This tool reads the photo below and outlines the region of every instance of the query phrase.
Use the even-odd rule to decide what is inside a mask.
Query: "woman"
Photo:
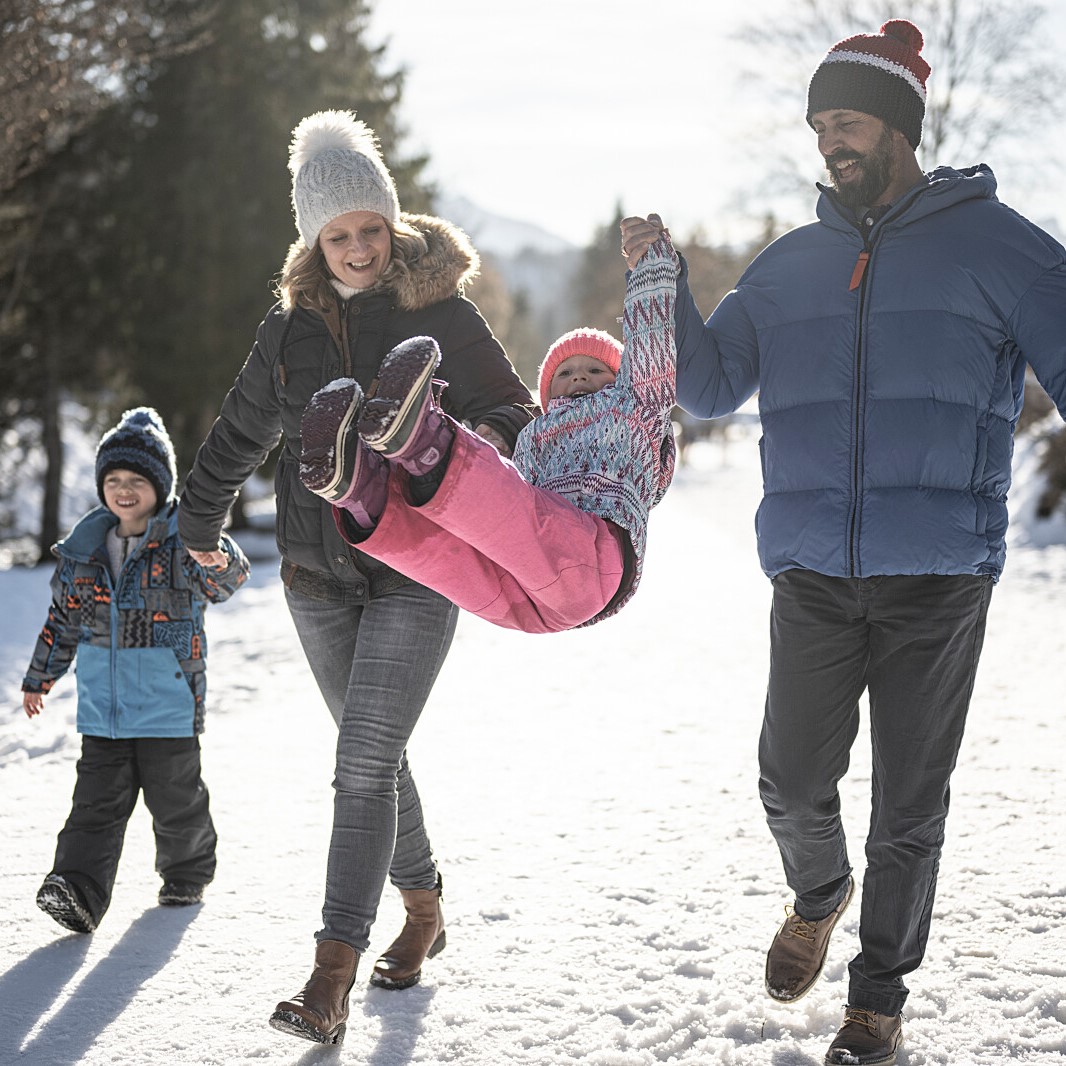
[[[364,954],[386,876],[400,889],[408,916],[402,933],[375,965],[370,983],[389,988],[406,988],[419,980],[422,962],[445,946],[440,883],[404,750],[452,640],[457,610],[449,601],[352,548],[339,534],[329,504],[303,487],[299,479],[300,418],[313,393],[337,377],[352,377],[372,395],[381,359],[399,342],[415,335],[433,335],[444,354],[438,374],[449,383],[442,402],[450,414],[510,456],[518,432],[531,418],[532,399],[478,311],[461,293],[462,284],[476,274],[479,260],[464,234],[438,218],[401,214],[394,183],[379,154],[375,134],[350,112],[325,111],[308,117],[296,127],[289,155],[298,239],[290,248],[279,285],[279,300],[259,327],[255,344],[194,464],[183,491],[180,532],[194,559],[208,566],[216,562],[223,520],[236,492],[280,439],[285,441],[276,471],[277,535],[286,600],[314,677],[339,727],[334,812],[323,912],[312,975],[299,994],[279,1004],[269,1022],[277,1029],[324,1044],[342,1041],[359,957]]]

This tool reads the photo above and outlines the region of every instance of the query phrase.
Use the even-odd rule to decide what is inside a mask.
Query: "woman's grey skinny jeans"
[[[451,603],[423,586],[411,582],[365,603],[328,603],[286,590],[286,600],[306,656],[322,694],[339,728],[334,785],[334,821],[328,857],[322,929],[316,933],[316,940],[339,940],[365,953],[386,877],[402,889],[433,889],[437,883],[437,873],[417,791],[404,752],[453,639],[458,611]]]

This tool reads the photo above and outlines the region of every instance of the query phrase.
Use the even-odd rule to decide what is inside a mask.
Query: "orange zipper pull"
[[[870,253],[866,251],[860,252],[852,274],[849,286],[849,291],[852,291],[859,287],[862,281]]]

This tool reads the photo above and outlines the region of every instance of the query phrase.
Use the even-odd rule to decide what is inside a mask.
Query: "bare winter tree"
[[[835,42],[857,33],[874,33],[891,18],[907,18],[922,30],[925,42],[922,54],[931,67],[919,160],[926,170],[940,164],[964,166],[979,162],[1002,163],[1021,150],[1028,159],[1039,144],[1041,180],[1049,181],[1049,167],[1062,166],[1062,121],[1066,96],[1066,67],[1056,60],[1043,32],[1048,5],[1028,0],[792,0],[787,20],[747,26],[739,36],[758,51],[759,69],[745,75],[746,87],[773,97],[775,133],[767,142],[775,152],[767,168],[767,192],[791,199],[798,193],[809,209],[813,138],[799,142],[801,155],[780,149],[802,124],[807,84],[816,65]],[[1043,517],[1066,507],[1066,431],[1055,421],[1039,421],[1054,406],[1032,378],[1026,388],[1026,413],[1022,425],[1039,434],[1043,448],[1041,469],[1048,482],[1038,508]]]
[[[775,99],[775,124],[784,129],[803,121],[806,88],[815,66],[835,42],[857,33],[876,33],[885,20],[907,18],[920,28],[926,41],[922,54],[932,68],[919,159],[926,170],[944,162],[959,166],[984,161],[994,147],[998,157],[1031,144],[1031,138],[1063,114],[1066,68],[1053,61],[1041,31],[1047,5],[1027,0],[793,0],[787,19],[748,25],[739,35],[759,56],[759,72],[747,71],[745,80],[755,92],[761,88]],[[790,171],[794,180],[810,170],[808,157],[798,164],[778,159],[777,172]],[[801,183],[809,198],[810,183],[805,177]]]
[[[6,369],[0,389],[0,430],[13,418],[26,413],[41,421],[41,445],[47,457],[39,552],[43,559],[58,533],[60,490],[63,454],[58,413],[61,386],[60,351],[62,344],[55,311],[45,312],[33,346],[8,343],[22,332],[23,302],[32,257],[40,252],[39,235],[49,226],[59,228],[51,213],[65,176],[57,173],[50,182],[37,181],[88,125],[149,73],[154,63],[202,46],[217,4],[211,0],[128,0],[124,4],[83,2],[79,0],[0,0],[0,196],[0,354]],[[26,366],[34,379],[30,395],[21,387],[19,369]]]
[[[150,63],[199,46],[216,4],[184,0],[133,0],[124,4],[72,2],[68,0],[0,0],[0,111],[4,116],[0,157],[0,193],[12,188],[58,151],[111,101],[130,80],[143,76]]]

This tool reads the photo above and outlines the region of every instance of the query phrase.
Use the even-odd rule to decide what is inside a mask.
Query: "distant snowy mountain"
[[[563,253],[574,250],[576,246],[565,239],[534,224],[493,214],[461,196],[444,195],[438,198],[437,208],[438,214],[459,226],[469,235],[479,252],[490,253],[506,259],[527,250],[549,253]]]

